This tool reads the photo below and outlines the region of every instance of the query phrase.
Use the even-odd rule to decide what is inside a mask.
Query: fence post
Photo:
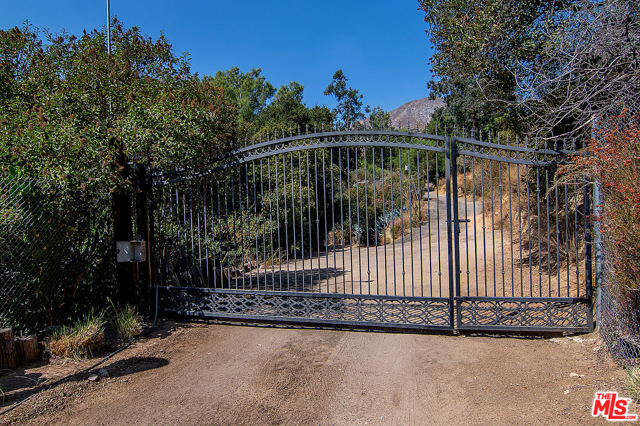
[[[602,297],[602,287],[604,284],[604,257],[602,236],[601,229],[601,219],[603,204],[603,197],[599,181],[595,181],[593,191],[595,219],[594,228],[594,240],[595,262],[595,274],[596,296],[596,326],[600,328]]]
[[[596,325],[599,329],[601,322],[602,288],[604,284],[604,260],[603,243],[601,229],[601,220],[604,200],[600,183],[597,179],[593,185],[593,191],[594,213],[595,218],[594,223],[594,240],[595,274],[596,298]],[[597,121],[597,117],[593,117],[591,134],[592,140],[596,141]]]

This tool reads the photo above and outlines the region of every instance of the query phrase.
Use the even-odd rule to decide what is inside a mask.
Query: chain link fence
[[[615,360],[623,367],[628,368],[637,365],[640,360],[640,324],[638,321],[639,312],[634,308],[621,303],[615,293],[615,289],[610,284],[605,281],[600,287],[600,313],[599,330],[602,338]]]
[[[601,272],[598,278],[598,294],[596,302],[598,330],[609,351],[618,364],[625,368],[630,368],[640,364],[640,291],[626,288],[616,278],[614,262],[615,255],[608,253],[605,242],[602,258]],[[595,275],[598,276],[598,268]]]
[[[620,260],[621,248],[616,246],[616,237],[607,239],[607,232],[605,229],[603,245],[602,258],[596,268],[596,279],[598,286],[597,311],[599,332],[610,352],[619,365],[628,368],[640,365],[640,284],[622,280],[617,277],[621,263],[637,264],[637,255],[631,255]],[[596,119],[593,136],[598,143],[604,144],[608,131],[617,134],[636,134],[640,121],[640,101],[634,98],[612,106],[609,119]],[[621,200],[607,199],[606,188],[603,188],[603,195],[595,202],[605,215],[603,227],[615,227],[620,224],[607,219],[607,211],[612,209]],[[637,229],[632,226],[622,226],[630,239],[638,241]],[[622,180],[632,180],[636,178],[630,167],[628,173]],[[638,144],[637,137],[633,136],[627,143]],[[629,157],[635,157],[634,153],[638,149],[633,149]],[[640,164],[637,159],[631,158],[635,165]],[[628,207],[634,201],[627,201],[624,206]],[[598,255],[596,246],[596,262]],[[629,271],[622,272],[623,276]]]
[[[88,205],[72,197],[62,197],[54,184],[39,178],[9,176],[0,181],[0,327],[12,327],[17,335],[36,332],[50,325],[68,323],[88,312],[94,307],[104,304],[105,298],[114,292],[114,273],[113,244],[110,240],[112,219],[108,203]]]

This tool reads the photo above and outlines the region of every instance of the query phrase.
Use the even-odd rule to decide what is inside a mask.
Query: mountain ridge
[[[426,128],[437,108],[441,108],[447,106],[442,98],[431,99],[427,97],[424,98],[410,101],[405,103],[399,107],[389,112],[392,125],[397,128],[404,128],[421,130]]]

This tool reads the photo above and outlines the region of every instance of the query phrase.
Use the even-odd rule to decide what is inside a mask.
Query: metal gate
[[[225,157],[209,173],[167,173],[154,176],[154,269],[163,311],[186,316],[399,328],[558,331],[592,331],[589,188],[582,184],[557,182],[555,170],[570,152],[410,132],[362,130],[320,132],[290,136],[246,146]]]

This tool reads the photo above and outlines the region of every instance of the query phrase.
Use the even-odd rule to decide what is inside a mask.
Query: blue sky
[[[307,105],[324,104],[333,106],[332,98],[322,95],[336,69],[342,69],[349,80],[348,84],[363,93],[365,103],[391,110],[408,101],[428,96],[426,84],[430,78],[428,61],[432,53],[422,12],[417,10],[418,0],[278,0],[272,1],[240,0],[184,1],[146,0],[111,0],[111,12],[127,26],[137,26],[149,36],[157,37],[162,30],[172,44],[176,53],[189,52],[192,71],[208,76],[237,65],[243,71],[261,67],[265,77],[277,87],[294,80],[305,86],[304,100]],[[0,16],[0,28],[5,29],[20,25],[27,19],[37,27],[50,29],[54,32],[64,29],[73,34],[81,34],[83,29],[101,28],[106,22],[106,0],[23,0],[4,2]]]

